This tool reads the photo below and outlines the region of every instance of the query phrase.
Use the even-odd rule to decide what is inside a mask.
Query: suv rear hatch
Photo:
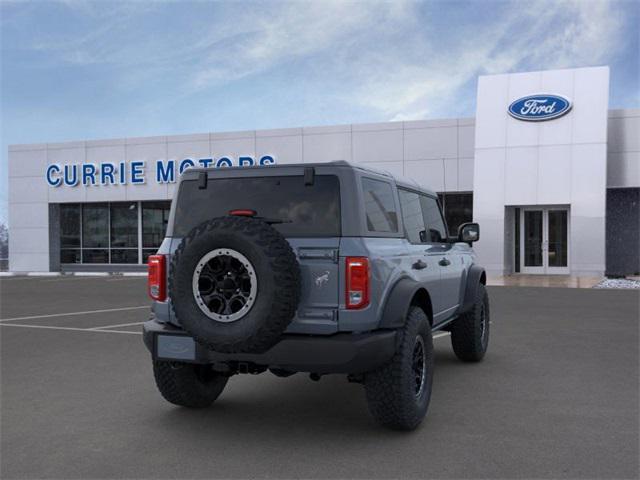
[[[247,170],[235,172],[233,177],[228,170],[223,177],[216,170],[206,181],[193,175],[185,176],[181,182],[174,208],[170,251],[173,252],[192,228],[210,219],[228,215],[235,210],[249,210],[269,223],[285,237],[296,254],[301,269],[301,299],[296,315],[285,333],[329,334],[338,332],[339,283],[339,246],[341,231],[340,198],[340,183],[337,175],[303,175],[303,168],[299,168],[300,174],[288,175],[274,175],[275,171],[253,170],[249,176]]]

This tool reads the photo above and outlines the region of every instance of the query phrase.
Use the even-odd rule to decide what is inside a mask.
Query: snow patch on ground
[[[593,288],[600,289],[640,289],[640,281],[631,279],[603,279],[600,283],[596,284]]]

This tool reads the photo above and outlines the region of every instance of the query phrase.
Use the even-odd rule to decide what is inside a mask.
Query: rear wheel
[[[377,370],[366,374],[364,382],[369,409],[374,418],[383,425],[397,430],[413,430],[420,424],[427,412],[430,400],[432,386],[434,361],[431,328],[426,315],[420,307],[411,307],[405,326],[399,333],[401,338],[400,346],[390,363]]]
[[[457,357],[461,360],[468,362],[477,362],[483,359],[488,347],[490,320],[489,299],[484,284],[479,284],[477,288],[476,295],[473,306],[471,310],[463,314],[452,323],[451,330],[451,340],[453,349]]]
[[[199,365],[177,362],[168,362],[154,361],[153,367],[156,384],[163,397],[168,401],[176,405],[193,408],[202,408],[210,406],[222,392],[229,378],[214,371],[207,365]]]

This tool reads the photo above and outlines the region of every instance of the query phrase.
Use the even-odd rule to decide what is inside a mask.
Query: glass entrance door
[[[523,208],[520,217],[520,258],[520,272],[532,274],[568,274],[570,270],[568,262],[569,258],[568,243],[569,219],[568,210],[564,208],[548,207],[550,208]]]

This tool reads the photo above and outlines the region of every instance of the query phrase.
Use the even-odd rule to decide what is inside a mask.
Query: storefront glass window
[[[60,210],[60,216],[61,248],[76,248],[80,247],[81,238],[80,237],[80,206],[75,204],[62,204]]]
[[[93,248],[97,247],[108,248],[109,244],[109,217],[108,204],[84,204],[82,210],[82,247],[86,248],[90,247]]]
[[[439,193],[438,196],[443,208],[446,222],[450,236],[457,236],[459,226],[465,223],[472,222],[473,202],[473,193]]]
[[[110,231],[111,263],[138,263],[138,205],[136,201],[129,203],[114,203],[110,204]]]
[[[146,263],[149,256],[155,253],[162,242],[164,238],[168,221],[170,206],[170,202],[142,202],[142,247],[143,263]]]

